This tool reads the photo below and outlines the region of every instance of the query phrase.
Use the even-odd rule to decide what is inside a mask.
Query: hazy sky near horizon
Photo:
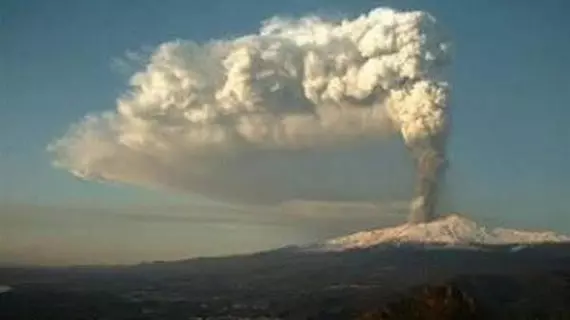
[[[200,1],[164,0],[116,1],[112,0],[78,1],[5,0],[0,3],[0,262],[51,263],[110,263],[244,252],[315,240],[365,228],[395,224],[406,218],[403,194],[379,207],[357,204],[314,203],[275,207],[244,207],[222,206],[199,196],[125,186],[80,181],[67,172],[53,168],[46,146],[86,114],[115,109],[117,97],[126,91],[130,71],[121,63],[128,52],[140,52],[176,38],[203,42],[213,39],[225,39],[256,32],[262,21],[275,16],[300,16],[314,14],[332,17],[354,17],[378,6],[427,11],[437,18],[453,40],[454,54],[450,78],[453,131],[449,144],[451,164],[440,211],[460,211],[484,223],[514,227],[549,229],[570,234],[570,211],[568,203],[570,192],[570,107],[570,22],[566,17],[570,4],[565,0],[503,2],[493,1],[438,1],[296,0],[286,1],[222,0]],[[404,170],[393,177],[410,178]],[[393,189],[408,187],[404,182]]]

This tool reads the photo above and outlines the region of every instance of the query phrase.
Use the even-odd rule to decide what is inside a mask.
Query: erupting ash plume
[[[433,144],[426,148],[416,146],[412,146],[412,152],[414,152],[417,165],[416,197],[412,202],[409,222],[414,223],[430,221],[434,218],[434,212],[438,198],[438,185],[442,178],[445,168],[446,163],[445,154],[445,132],[441,132],[436,136],[431,137]]]
[[[411,222],[431,218],[437,195],[437,184],[445,162],[445,136],[448,124],[446,105],[448,87],[441,72],[449,59],[448,45],[439,32],[434,18],[423,12],[400,12],[380,7],[353,20],[329,21],[313,16],[295,20],[275,18],[266,22],[257,34],[200,44],[188,41],[176,41],[161,44],[150,57],[146,67],[131,77],[131,90],[118,99],[116,111],[89,116],[71,128],[66,135],[48,146],[55,156],[55,163],[81,178],[123,182],[137,185],[162,186],[242,202],[279,202],[293,199],[334,198],[338,195],[325,188],[302,188],[302,183],[319,179],[310,176],[316,167],[297,162],[295,158],[308,150],[335,150],[366,141],[385,139],[399,132],[417,162],[418,177],[416,198],[413,202]],[[310,161],[325,163],[324,157]]]

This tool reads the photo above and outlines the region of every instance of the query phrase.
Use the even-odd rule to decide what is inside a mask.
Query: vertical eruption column
[[[447,166],[446,151],[447,138],[450,132],[450,119],[447,105],[448,88],[447,83],[435,81],[430,82],[419,81],[408,90],[407,101],[403,101],[402,105],[398,105],[394,113],[405,143],[416,163],[416,171],[415,194],[411,204],[409,223],[418,223],[427,222],[433,219],[439,195],[439,186]]]
[[[419,223],[428,222],[435,217],[435,210],[437,205],[439,184],[445,171],[446,161],[442,153],[436,149],[428,149],[422,150],[416,158],[417,164],[417,179],[415,187],[415,197],[411,205],[411,210],[409,218],[409,223]],[[439,150],[443,151],[443,148],[439,148]]]

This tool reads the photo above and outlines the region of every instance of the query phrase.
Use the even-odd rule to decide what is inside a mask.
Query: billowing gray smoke
[[[448,124],[446,112],[447,85],[442,70],[448,61],[448,45],[440,35],[433,17],[423,12],[400,12],[380,7],[353,20],[329,21],[312,16],[296,20],[274,18],[266,22],[258,33],[234,39],[198,44],[186,40],[161,44],[150,57],[147,66],[131,78],[131,90],[118,99],[116,110],[98,115],[90,115],[70,129],[66,135],[48,146],[55,156],[55,163],[81,178],[123,182],[138,185],[167,187],[240,202],[279,202],[300,198],[311,201],[314,194],[331,200],[337,196],[325,188],[300,188],[303,181],[316,180],[310,176],[313,168],[291,160],[307,150],[335,150],[367,141],[384,140],[398,131],[418,163],[417,194],[412,206],[412,222],[431,218],[437,195],[437,185],[445,160],[445,136]],[[326,159],[318,158],[319,162],[326,163]]]

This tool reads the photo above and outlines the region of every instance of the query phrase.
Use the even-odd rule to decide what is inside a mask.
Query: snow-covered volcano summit
[[[413,224],[406,224],[394,227],[360,232],[326,241],[318,246],[323,249],[338,250],[364,248],[385,244],[435,244],[455,246],[500,245],[513,245],[564,242],[570,242],[570,237],[550,232],[535,232],[502,228],[488,229],[465,217],[457,214],[452,214],[427,223]]]

